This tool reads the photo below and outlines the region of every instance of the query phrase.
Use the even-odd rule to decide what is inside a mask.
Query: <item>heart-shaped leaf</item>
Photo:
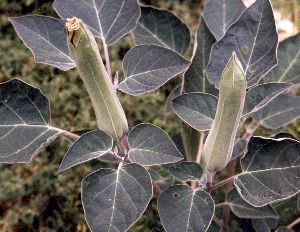
[[[257,85],[248,90],[246,94],[246,95],[244,108],[243,113],[244,116],[257,111],[261,108],[265,106],[266,104],[272,100],[278,95],[282,93],[292,86],[292,84],[280,83],[269,83],[265,84]]]
[[[74,16],[81,19],[87,25],[88,25],[94,36],[99,37],[103,37],[106,44],[109,45],[115,42],[134,29],[140,16],[140,8],[137,0],[55,0],[53,6],[55,10],[61,18],[67,19],[68,18],[72,18]]]
[[[59,172],[64,171],[74,166],[88,161],[93,159],[97,159],[112,150],[113,144],[113,139],[110,135],[103,131],[97,129],[90,132],[83,134],[79,139],[74,142],[67,152],[59,168]]]
[[[160,218],[164,228],[168,232],[172,232],[193,231],[202,232],[206,231],[211,223],[214,212],[214,202],[210,195],[203,191],[196,191],[186,185],[174,185],[176,186],[171,186],[164,190],[160,195],[158,199],[158,210]]]
[[[210,60],[207,67],[208,80],[218,88],[222,73],[233,51],[235,51],[244,69],[248,84],[248,87],[255,84],[271,69],[277,64],[277,52],[278,39],[272,7],[269,0],[255,0],[257,1],[248,8],[247,8],[237,22],[230,27],[223,38],[213,45]]]
[[[184,76],[184,89],[186,93],[195,92],[200,92],[209,93],[214,95],[218,95],[218,91],[213,85],[208,82],[206,74],[205,69],[209,60],[212,45],[216,42],[216,40],[207,27],[204,20],[202,18],[200,24],[197,30],[196,39],[194,43],[194,51],[191,65],[185,73]]]
[[[150,7],[141,7],[141,16],[138,22],[137,26],[133,32],[136,44],[154,44],[166,47],[176,51],[181,54],[184,54],[190,46],[190,32],[187,26],[178,18],[171,12],[167,10],[161,10],[156,8]]]
[[[283,41],[279,43],[278,52],[278,64],[264,79],[268,82],[281,82],[298,84],[300,81],[300,33]]]
[[[189,94],[184,94],[177,97],[173,99],[171,105],[174,112],[185,122],[195,129],[199,131],[205,131],[210,129],[213,123],[216,111],[218,100],[215,96],[209,94],[203,93],[187,93]]]
[[[298,195],[297,198],[297,208],[300,213],[300,195]]]
[[[165,113],[168,113],[173,112],[171,105],[172,104],[172,100],[176,97],[180,95],[181,89],[181,84],[178,85],[172,90],[168,96],[167,101],[166,99],[165,109]]]
[[[220,40],[225,34],[228,29],[241,15],[246,8],[242,0],[209,0],[206,5],[204,9],[204,18],[209,28],[214,35],[217,40]]]
[[[85,177],[82,182],[82,199],[86,220],[91,230],[95,232],[105,232],[118,231],[123,232],[128,230],[142,215],[152,197],[152,188],[150,175],[145,168],[137,164],[128,164],[117,170],[111,169],[101,169]]]
[[[300,192],[300,144],[298,141],[290,139],[270,139],[259,137],[253,137],[248,144],[248,151],[245,156],[241,159],[241,163],[242,173],[236,177],[234,182],[240,195],[250,204],[257,207],[261,207],[269,204],[290,198]]]
[[[275,229],[277,227],[278,221],[277,219],[270,219],[266,218],[268,219],[252,219],[251,222],[253,229],[254,227],[255,232],[271,232],[271,229]]]
[[[279,95],[264,107],[258,111],[253,114],[252,115],[253,118],[263,126],[270,129],[276,129],[286,125],[298,118],[300,117],[300,98],[298,97],[289,96],[283,95]]]
[[[234,144],[231,160],[233,160],[243,155],[244,155],[244,154],[247,149],[247,147],[248,141],[242,138],[241,139],[237,139]]]
[[[294,230],[290,229],[286,228],[288,227],[282,226],[278,228],[274,231],[277,232],[296,232]]]
[[[174,164],[173,166],[169,167],[169,171],[171,175],[172,175],[177,179],[183,182],[190,181],[196,181],[200,179],[203,173],[202,167],[198,163],[189,161],[184,161]]]
[[[179,74],[186,70],[189,66],[190,62],[184,58],[174,51],[157,45],[140,45],[131,49],[125,56],[123,62],[123,68],[126,79],[118,85],[118,89],[124,92],[134,96],[153,91],[157,89],[178,74]]]
[[[0,163],[28,163],[60,134],[61,130],[50,126],[50,109],[48,99],[37,89],[18,79],[13,79],[13,80],[0,84]]]
[[[18,35],[22,40],[27,47],[31,50],[34,56],[37,63],[42,63],[51,65],[65,71],[70,69],[76,66],[73,60],[70,56],[67,43],[67,36],[65,30],[65,22],[66,21],[50,17],[42,16],[23,16],[19,17],[12,17],[8,19],[13,25]]]
[[[182,155],[176,147],[176,146],[169,136],[163,130],[156,126],[149,124],[139,124],[130,131],[128,137],[128,141],[130,149],[128,155],[131,162],[137,163],[148,166],[154,165],[158,165],[177,162],[183,159]]]
[[[221,227],[216,223],[213,221],[212,221],[207,231],[208,232],[220,232],[221,231]]]
[[[255,207],[244,201],[239,195],[236,189],[234,187],[226,196],[226,203],[228,203],[232,211],[237,217],[242,218],[247,218],[245,219],[252,218],[272,218],[276,220],[278,219],[278,215],[277,214],[271,206],[257,207]]]

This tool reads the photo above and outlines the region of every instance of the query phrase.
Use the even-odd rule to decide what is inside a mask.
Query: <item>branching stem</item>
[[[223,222],[215,216],[213,216],[213,221],[221,228],[223,228]]]
[[[161,190],[157,183],[153,181],[152,183],[153,191],[154,196],[157,197],[160,195],[161,191]]]
[[[291,229],[296,225],[300,223],[300,217],[298,218],[291,223],[287,226],[287,229]]]
[[[63,130],[62,133],[62,135],[74,141],[80,138],[80,136],[74,133],[67,131]]]
[[[215,204],[215,208],[219,208],[225,206],[226,206],[229,204],[226,202],[223,202]]]
[[[228,192],[232,187],[232,182],[237,175],[235,175],[235,172],[237,164],[237,159],[233,160],[228,164],[228,178],[216,184],[212,189],[216,189],[224,185],[226,185],[225,190],[225,192]],[[242,137],[242,139],[246,140],[248,142],[254,134],[257,129],[258,129],[259,125],[258,123],[253,120],[252,120],[250,124],[247,126],[246,127],[246,131]],[[224,205],[223,212],[223,216],[222,220],[224,223],[224,231],[228,231],[229,230],[228,227],[229,218],[231,209],[230,208],[228,205]]]
[[[211,187],[211,191],[215,190],[227,184],[233,182],[231,181],[235,180],[233,179],[239,175],[234,175],[236,176],[232,176],[215,184]]]

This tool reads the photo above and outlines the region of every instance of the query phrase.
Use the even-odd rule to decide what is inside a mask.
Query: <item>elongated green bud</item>
[[[214,121],[205,143],[203,153],[203,157],[206,170],[213,173],[226,167],[231,157],[234,143],[245,101],[246,85],[246,78],[245,78],[242,66],[235,53],[234,52],[224,70],[220,81],[219,98],[217,109]]]
[[[99,129],[103,130],[112,135],[115,140],[120,139],[124,134],[128,132],[128,126],[126,116],[117,96],[113,85],[108,75],[101,58],[97,44],[94,37],[86,25],[79,19],[73,17],[72,19],[68,19],[66,25],[68,36],[68,43],[71,54],[73,57],[77,66],[78,71],[84,83],[92,103],[96,116]]]

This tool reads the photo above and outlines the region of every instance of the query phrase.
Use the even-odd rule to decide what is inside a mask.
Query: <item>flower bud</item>
[[[204,146],[203,157],[206,170],[213,173],[226,167],[231,158],[234,142],[239,125],[245,101],[246,87],[246,80],[242,66],[234,52],[224,70],[220,81],[219,98],[215,118],[211,129],[208,135]]]
[[[123,109],[117,96],[113,85],[108,75],[100,55],[98,46],[94,37],[88,28],[80,19],[74,17],[66,22],[66,25],[68,37],[68,44],[69,48],[77,67],[77,69],[83,81],[92,103],[97,120],[98,128],[110,134],[115,140],[119,140],[124,134],[128,132],[128,123]]]

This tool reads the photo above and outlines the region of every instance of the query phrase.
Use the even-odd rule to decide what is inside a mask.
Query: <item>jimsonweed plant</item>
[[[77,165],[96,159],[102,162],[113,162],[115,169],[101,168],[82,179],[82,200],[86,222],[91,230],[100,232],[127,231],[143,214],[153,198],[157,199],[157,209],[162,227],[168,232],[229,231],[230,211],[239,218],[250,219],[254,231],[290,231],[300,220],[296,220],[285,227],[278,224],[279,216],[273,205],[297,195],[300,190],[300,142],[290,134],[280,133],[268,138],[253,135],[260,126],[270,129],[278,129],[288,124],[300,116],[300,99],[290,93],[300,82],[300,33],[279,43],[271,4],[269,0],[257,0],[247,8],[241,0],[208,0],[193,40],[189,28],[170,11],[142,5],[135,0],[55,0],[53,6],[61,19],[35,15],[9,18],[18,35],[34,54],[36,62],[48,64],[65,71],[76,67],[88,93],[95,112],[98,127],[81,135],[51,126],[49,101],[39,90],[20,80],[13,79],[0,85],[0,163],[28,163],[60,134],[74,141],[62,161],[58,171],[62,172]],[[181,138],[172,140],[167,133],[155,125],[141,124],[129,129],[127,119],[117,95],[119,91],[135,96],[156,90],[180,73],[182,81],[171,93],[166,104],[166,112],[174,112],[183,121]],[[125,78],[120,83],[118,75],[113,77],[109,57],[109,46],[117,42],[129,32],[133,35],[136,46],[129,50],[123,59],[122,72]],[[104,64],[98,46],[100,41],[103,48],[105,60]],[[188,56],[188,49],[193,51],[192,57]]]

